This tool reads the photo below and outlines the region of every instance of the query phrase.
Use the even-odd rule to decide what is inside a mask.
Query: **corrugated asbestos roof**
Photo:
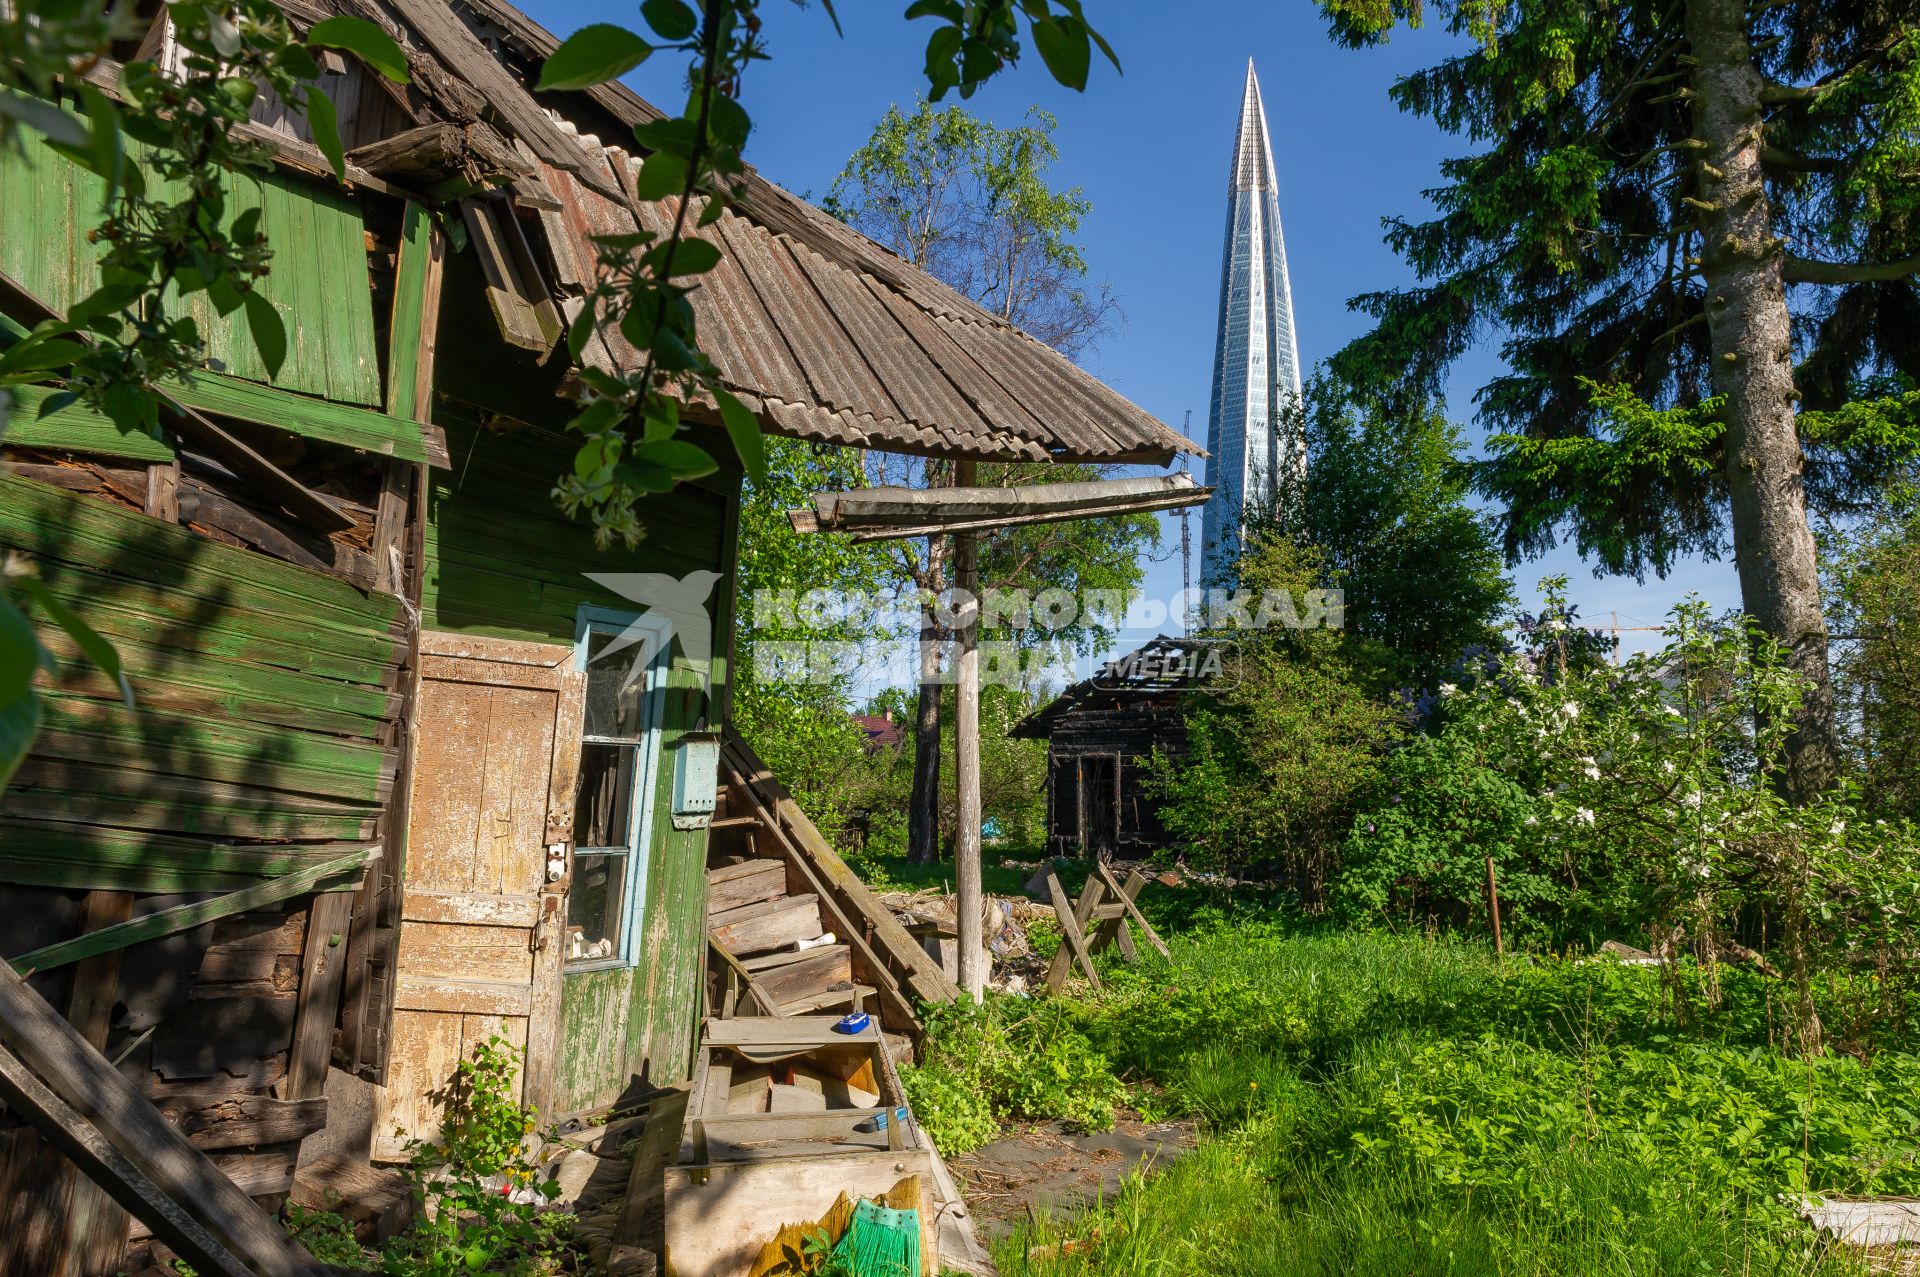
[[[1063,357],[855,231],[752,173],[741,198],[704,235],[723,250],[723,262],[692,295],[702,342],[729,387],[759,409],[767,429],[797,437],[911,453],[1000,459],[1165,462],[1178,453],[1201,455],[1203,450]],[[563,207],[542,213],[563,310],[582,290],[596,257],[590,235],[666,227],[667,207],[629,198],[640,156],[601,145],[540,105],[513,72],[457,18],[447,0],[389,0],[417,38],[457,76],[484,87],[493,115],[538,154],[545,183]],[[548,32],[499,0],[461,0],[461,8],[503,30],[537,60],[558,44]],[[592,100],[626,126],[659,117],[659,112],[621,85],[591,90]],[[619,338],[588,353],[590,362],[627,364],[638,355]],[[474,66],[483,53],[491,67]]]

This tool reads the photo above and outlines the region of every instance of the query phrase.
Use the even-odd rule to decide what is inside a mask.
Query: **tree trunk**
[[[1702,274],[1705,279],[1715,390],[1726,398],[1727,468],[1734,550],[1745,609],[1766,633],[1786,647],[1790,664],[1809,684],[1788,741],[1788,794],[1802,802],[1826,788],[1836,776],[1839,754],[1814,540],[1807,518],[1802,477],[1803,457],[1797,438],[1790,316],[1786,301],[1782,245],[1774,236],[1761,165],[1763,85],[1747,35],[1745,0],[1688,0],[1687,35],[1698,64],[1693,80],[1695,135],[1707,145],[1698,154]]]
[[[925,571],[919,584],[924,598],[921,616],[919,662],[919,688],[915,730],[914,774],[910,802],[908,838],[909,860],[916,864],[929,864],[938,860],[940,825],[941,683],[940,628],[932,602],[945,587],[945,537],[929,536]]]

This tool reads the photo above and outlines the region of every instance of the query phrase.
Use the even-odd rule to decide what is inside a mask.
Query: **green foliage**
[[[525,1271],[552,1270],[546,1261],[567,1247],[568,1224],[542,1213],[539,1205],[557,1195],[558,1185],[538,1177],[527,1143],[535,1128],[534,1114],[514,1099],[514,1082],[521,1058],[520,1050],[496,1035],[477,1045],[434,1099],[444,1106],[440,1144],[409,1140],[408,1177],[426,1208],[409,1231],[390,1240],[383,1257],[384,1271],[395,1277],[446,1277],[509,1266]]]
[[[1920,1057],[1896,1047],[1873,1056],[1791,1060],[1780,1052],[1764,976],[1728,971],[1721,1009],[1690,1021],[1677,1017],[1664,987],[1675,976],[1700,989],[1706,973],[1686,962],[1671,971],[1549,956],[1501,964],[1480,946],[1381,935],[1292,933],[1269,922],[1173,936],[1174,962],[1114,968],[1106,995],[1068,1000],[1080,1029],[1164,1114],[1190,1114],[1208,1128],[1198,1152],[1129,1182],[1117,1197],[1077,1216],[1026,1225],[998,1249],[1008,1274],[1240,1274],[1250,1272],[1648,1273],[1858,1272],[1842,1254],[1827,1250],[1791,1211],[1799,1193],[1911,1193],[1920,1177],[1920,1109],[1913,1103]]]
[[[1909,489],[1870,521],[1834,529],[1827,537],[1834,633],[1842,636],[1837,653],[1837,685],[1847,712],[1842,716],[1857,723],[1857,763],[1864,797],[1871,808],[1920,822],[1920,505],[1919,494]]]
[[[1396,713],[1368,693],[1345,658],[1336,632],[1277,629],[1248,632],[1235,639],[1223,658],[1223,675],[1189,705],[1186,754],[1156,757],[1151,768],[1165,826],[1200,861],[1211,866],[1274,866],[1309,907],[1319,908],[1333,863],[1328,852],[1351,820],[1355,804],[1373,780],[1379,754],[1397,734]],[[1238,566],[1240,586],[1255,592],[1282,591],[1292,600],[1323,579],[1318,556],[1271,529],[1259,532]]]
[[[1037,1120],[1058,1119],[1091,1130],[1106,1130],[1113,1124],[1114,1108],[1127,1093],[1106,1059],[1076,1027],[1068,1005],[1057,1001],[990,996],[984,1004],[964,1000],[927,1010],[928,1049],[920,1065],[902,1068],[902,1082],[916,1117],[946,1155],[962,1154],[994,1138],[997,1121],[1018,1118]]]
[[[1406,409],[1321,375],[1308,386],[1302,415],[1308,468],[1292,509],[1277,512],[1285,535],[1317,556],[1319,583],[1344,591],[1344,649],[1349,662],[1375,690],[1432,689],[1469,647],[1499,645],[1498,619],[1512,599],[1494,527],[1469,504],[1469,470],[1459,457],[1464,442],[1437,402]]]
[[[1900,901],[1920,891],[1920,837],[1910,825],[1864,813],[1848,785],[1797,808],[1779,792],[1784,737],[1802,687],[1777,650],[1742,621],[1712,621],[1698,602],[1676,608],[1664,649],[1611,666],[1553,665],[1511,656],[1465,687],[1445,687],[1441,727],[1391,760],[1372,800],[1347,839],[1335,906],[1348,919],[1485,923],[1485,858],[1495,859],[1503,900],[1521,931],[1598,941],[1626,934],[1648,938],[1660,954],[1693,951],[1714,974],[1716,956],[1766,944],[1795,992],[1784,1012],[1809,1052],[1819,1051],[1822,1028],[1812,990],[1816,973],[1879,968],[1886,1013],[1904,996],[1915,924]]]
[[[810,669],[821,681],[798,683],[775,677],[769,643],[843,644],[863,650],[895,636],[880,617],[836,611],[839,602],[861,593],[885,597],[891,565],[885,549],[828,536],[801,536],[793,531],[785,512],[806,505],[814,492],[858,486],[862,472],[857,452],[796,441],[770,439],[768,472],[745,487],[740,514],[739,596],[742,604],[736,635],[735,723],[831,841],[840,842],[842,829],[856,812],[884,807],[894,759],[866,755],[864,734],[850,719],[851,671],[829,666]]]
[[[362,1271],[373,1271],[367,1252],[360,1245],[349,1222],[333,1211],[305,1207],[296,1202],[289,1202],[284,1209],[283,1223],[290,1237],[318,1261],[336,1267]]]
[[[1076,354],[1102,333],[1115,314],[1105,287],[1089,293],[1084,283],[1089,270],[1075,238],[1092,206],[1078,187],[1055,191],[1045,173],[1058,156],[1053,115],[1033,107],[1025,125],[1003,129],[955,105],[938,111],[923,100],[910,115],[892,105],[835,180],[823,207],[988,309],[1066,354]]]

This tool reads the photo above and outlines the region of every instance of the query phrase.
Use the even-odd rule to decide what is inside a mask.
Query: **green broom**
[[[896,1210],[884,1207],[869,1199],[862,1199],[857,1204],[852,1221],[833,1253],[851,1277],[919,1277],[922,1262],[919,1220],[917,1209]]]

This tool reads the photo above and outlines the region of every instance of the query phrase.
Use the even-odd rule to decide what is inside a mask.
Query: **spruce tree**
[[[1806,796],[1835,776],[1838,752],[1808,489],[1839,495],[1893,445],[1911,446],[1920,355],[1920,4],[1899,0],[1442,0],[1437,14],[1469,47],[1394,86],[1395,101],[1471,142],[1472,153],[1445,162],[1431,221],[1389,223],[1388,240],[1419,273],[1418,286],[1355,299],[1378,325],[1336,358],[1342,376],[1427,395],[1474,340],[1499,333],[1509,371],[1479,390],[1483,419],[1494,432],[1479,486],[1503,502],[1509,556],[1541,551],[1570,529],[1580,548],[1612,572],[1664,572],[1678,554],[1734,552],[1745,608],[1781,644],[1811,689],[1795,725],[1791,787]],[[1422,21],[1421,0],[1319,0],[1337,40],[1352,46],[1384,42],[1398,23]]]

